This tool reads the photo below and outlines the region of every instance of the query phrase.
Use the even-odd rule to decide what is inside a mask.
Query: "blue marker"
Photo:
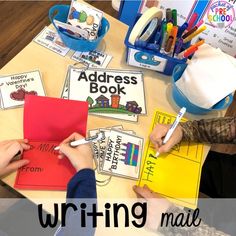
[[[188,23],[186,22],[180,27],[179,28],[178,32],[177,37],[180,38],[184,32],[188,27]]]

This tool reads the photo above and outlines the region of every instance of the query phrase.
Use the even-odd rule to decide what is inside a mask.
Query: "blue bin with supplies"
[[[49,18],[51,22],[54,26],[62,40],[65,45],[71,49],[76,50],[74,51],[79,51],[83,52],[95,50],[98,46],[100,42],[108,31],[110,27],[108,20],[103,17],[102,19],[100,28],[98,32],[98,36],[97,39],[93,40],[89,40],[83,39],[84,38],[79,39],[70,35],[63,31],[63,32],[59,30],[59,28],[55,25],[54,20],[54,19],[64,23],[68,22],[67,21],[68,14],[71,6],[67,5],[56,5],[52,7],[51,7],[49,11]]]
[[[138,14],[133,24],[129,27],[125,40],[126,50],[126,61],[128,65],[134,66],[147,69],[153,70],[166,75],[172,75],[174,69],[176,65],[181,64],[186,65],[187,60],[186,58],[182,59],[180,59],[161,53],[160,50],[152,50],[136,46],[129,43],[129,37],[132,30],[134,26],[138,20],[141,16],[141,14]],[[190,44],[189,42],[182,47],[187,48]],[[151,38],[150,42],[153,39]]]
[[[233,98],[232,94],[229,95],[220,101],[211,108],[209,109],[203,108],[196,105],[190,102],[186,96],[179,90],[175,83],[176,81],[180,79],[187,66],[188,65],[177,65],[174,69],[172,77],[172,96],[176,104],[180,107],[186,107],[187,111],[188,112],[194,114],[201,115],[206,114],[212,111],[217,111],[227,109],[225,108],[229,107],[233,100]]]

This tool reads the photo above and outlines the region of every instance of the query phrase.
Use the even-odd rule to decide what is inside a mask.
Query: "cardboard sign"
[[[33,41],[50,50],[62,56],[65,56],[70,50],[69,48],[65,46],[65,45],[60,38],[58,34],[55,30],[52,30],[47,27],[45,27],[35,38]]]
[[[61,99],[28,95],[25,100],[24,113],[24,138],[31,140],[59,141],[60,142],[66,138],[74,132],[77,132],[86,137],[86,129],[88,110],[88,103],[84,102]]]
[[[149,139],[144,156],[143,165],[140,179],[138,185],[142,186],[146,183],[152,191],[157,192],[166,197],[171,201],[185,207],[196,208],[199,191],[202,163],[203,165],[203,145],[201,144],[190,142],[182,142],[174,147],[169,153],[162,154],[156,158],[156,150]],[[176,116],[157,110],[155,113],[151,127],[151,132],[157,123],[170,124],[174,122]],[[186,121],[186,119],[182,119],[181,121]]]
[[[143,73],[135,71],[111,70],[106,70],[98,69],[94,70],[90,69],[85,70],[71,67],[69,77],[69,99],[75,100],[86,101],[89,103],[89,113],[107,113],[130,114],[130,115],[134,114],[138,115],[142,114],[146,114],[146,110],[144,90]]]
[[[17,107],[23,105],[25,100],[25,96],[30,94],[32,95],[36,95],[45,96],[45,92],[43,86],[40,72],[37,70],[34,71],[5,76],[0,78],[0,100],[1,108],[4,109]]]
[[[126,178],[137,179],[139,178],[141,162],[143,146],[143,139],[137,136],[123,132],[117,130],[111,129],[109,138],[106,145],[105,155],[104,156],[102,166],[102,173],[110,174],[110,175],[122,177]]]
[[[66,190],[69,181],[76,172],[76,171],[67,158],[58,159],[58,152],[53,149],[60,143],[54,142],[30,141],[31,149],[23,152],[23,159],[31,160],[29,164],[19,169],[17,175],[14,187],[19,189],[48,190]]]

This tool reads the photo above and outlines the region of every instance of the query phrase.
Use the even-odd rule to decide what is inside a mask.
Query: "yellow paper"
[[[138,185],[142,187],[145,183],[152,191],[157,192],[166,197],[171,201],[179,205],[196,209],[199,190],[203,152],[203,144],[186,142],[182,142],[173,148],[170,153],[162,154],[158,157],[155,157],[156,152],[150,141],[148,139],[142,165],[143,165],[140,179]],[[167,124],[171,124],[175,121],[176,116],[156,110],[152,123],[151,132],[157,123]],[[181,122],[186,121],[186,119],[182,119]]]

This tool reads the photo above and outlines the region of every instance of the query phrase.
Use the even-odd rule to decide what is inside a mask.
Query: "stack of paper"
[[[236,80],[234,76],[232,76],[236,74],[236,59],[229,56],[222,52],[219,48],[216,49],[207,44],[205,44],[196,52],[193,58],[189,63],[181,78],[176,82],[177,87],[181,90],[184,95],[194,104],[200,107],[208,109],[212,107],[221,100],[236,90]]]
[[[142,154],[143,146],[143,139],[135,135],[134,131],[123,130],[122,126],[117,126],[110,128],[102,128],[94,130],[90,130],[89,133],[90,136],[94,136],[100,132],[104,132],[106,137],[99,142],[94,142],[93,144],[94,156],[97,167],[98,173],[108,175],[121,177],[126,178],[134,179],[138,179],[140,174],[140,170]]]
[[[134,121],[138,121],[138,116],[146,114],[146,110],[144,90],[143,73],[136,71],[113,70],[91,69],[81,69],[69,66],[62,94],[62,98],[67,99],[85,101],[89,102],[89,112],[90,114],[125,120]]]

